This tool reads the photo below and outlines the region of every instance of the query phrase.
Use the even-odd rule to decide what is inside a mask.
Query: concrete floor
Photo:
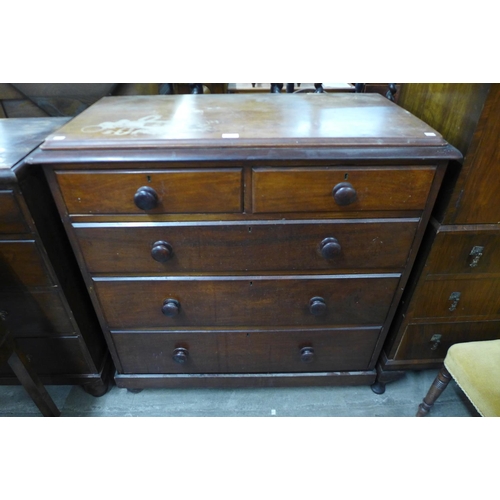
[[[418,372],[407,372],[405,378],[387,385],[384,395],[375,395],[368,386],[348,387],[210,389],[146,389],[137,394],[113,386],[107,394],[99,398],[88,395],[78,386],[46,386],[63,417],[156,417],[160,416],[183,417],[326,417],[330,416],[349,417],[412,417],[438,371],[426,370]],[[0,417],[23,417],[40,416],[39,411],[21,386],[0,386]],[[436,417],[460,417],[479,416],[453,380],[435,405],[429,416]]]

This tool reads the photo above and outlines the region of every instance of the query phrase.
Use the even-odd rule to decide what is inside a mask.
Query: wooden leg
[[[386,384],[392,382],[396,381],[400,379],[405,376],[405,372],[398,370],[390,370],[384,371],[379,363],[376,368],[377,370],[377,378],[374,384],[370,385],[373,392],[380,395],[384,393]]]
[[[60,412],[33,369],[24,354],[15,348],[8,360],[9,365],[42,414],[47,417],[52,416],[56,417],[60,415]]]
[[[452,378],[450,374],[444,366],[442,368],[436,377],[423,401],[419,406],[418,411],[416,415],[418,417],[422,417],[427,415],[435,402],[445,389]]]

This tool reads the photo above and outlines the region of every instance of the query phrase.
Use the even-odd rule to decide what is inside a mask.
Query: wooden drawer
[[[417,227],[418,219],[388,219],[384,220],[318,221],[293,222],[287,221],[267,221],[235,222],[223,224],[218,222],[198,223],[158,223],[154,224],[128,223],[110,224],[102,223],[73,225],[87,266],[91,273],[129,274],[134,273],[200,273],[225,272],[265,271],[382,269],[397,272],[403,270]],[[158,259],[169,258],[163,262],[158,262],[153,255]],[[332,249],[340,253],[328,254]]]
[[[4,190],[0,192],[0,233],[5,234],[13,234],[29,232],[29,228],[25,222],[23,215],[14,194],[13,190]]]
[[[35,338],[29,337],[27,338],[17,338],[16,343],[27,356],[35,372],[40,375],[48,375],[85,374],[91,372],[92,368],[86,363],[86,348],[82,346],[81,340],[77,337],[63,337]],[[8,365],[0,366],[0,375],[14,375]]]
[[[152,171],[97,171],[87,172],[57,171],[56,176],[69,214],[125,214],[196,213],[233,213],[242,211],[242,170],[234,168],[223,169]],[[145,186],[153,189],[157,196],[157,207],[149,210],[142,210],[133,202],[138,189]]]
[[[27,291],[23,293],[0,293],[0,312],[6,319],[6,326],[17,336],[38,336],[56,334],[74,334],[75,330],[60,295],[58,291]]]
[[[420,318],[434,317],[453,318],[480,316],[490,317],[493,319],[500,316],[500,279],[466,279],[444,280],[428,280],[423,286],[414,306],[414,318]],[[461,294],[456,296],[451,294]]]
[[[295,372],[361,370],[367,369],[380,331],[378,327],[377,328],[355,329],[283,331],[257,331],[197,332],[113,333],[113,340],[125,373],[248,373],[271,372]],[[182,349],[187,356],[180,357],[181,363],[174,360],[175,349]]]
[[[175,277],[150,279],[138,278],[94,279],[94,285],[110,329],[160,329],[181,326],[279,326],[350,325],[381,325],[385,318],[399,279],[399,274],[346,276],[300,276],[269,278],[255,277],[209,277],[205,278]],[[162,312],[164,301],[169,299],[177,300],[180,304],[179,313],[174,317],[167,317]],[[319,297],[324,299],[327,310],[317,317],[310,312],[310,298]],[[314,307],[322,309],[317,302]]]
[[[484,321],[480,322],[463,322],[447,323],[417,324],[409,325],[405,332],[395,357],[396,360],[410,360],[414,359],[419,360],[440,360],[445,358],[448,348],[454,343],[496,339],[500,338],[500,321]]]
[[[0,273],[2,281],[2,288],[8,287],[20,290],[26,287],[49,286],[54,283],[50,278],[48,272],[38,251],[35,241],[31,240],[11,241],[0,240]]]
[[[500,273],[500,230],[482,230],[474,226],[471,230],[467,231],[439,232],[436,236],[432,251],[427,264],[427,271],[429,275],[438,274],[459,274]]]
[[[253,169],[253,209],[255,213],[312,212],[384,211],[391,210],[424,210],[431,185],[434,178],[435,168],[430,167],[343,168],[257,168]],[[349,182],[357,194],[355,201],[347,205],[340,206],[332,195],[332,191],[338,184]]]

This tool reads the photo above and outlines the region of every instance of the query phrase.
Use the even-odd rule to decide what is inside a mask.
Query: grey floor
[[[413,417],[421,400],[435,377],[437,369],[417,372],[408,372],[404,378],[387,385],[384,395],[375,395],[368,386],[345,387],[212,389],[145,389],[137,395],[115,386],[105,395],[99,398],[88,395],[78,386],[46,386],[63,417],[157,417],[161,416],[182,417],[324,417],[332,416],[347,417]],[[39,411],[21,386],[0,386],[0,417],[25,417],[40,416]],[[429,416],[436,417],[463,417],[478,415],[453,380],[435,405]]]

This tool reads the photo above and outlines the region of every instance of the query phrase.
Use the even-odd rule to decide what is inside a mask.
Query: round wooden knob
[[[332,195],[336,203],[340,206],[345,206],[354,203],[357,199],[357,193],[351,183],[347,182],[341,182],[334,187],[332,191]]]
[[[158,262],[165,262],[169,260],[173,255],[173,251],[172,247],[168,242],[162,241],[158,241],[153,244],[151,251],[151,255],[154,260]]]
[[[189,353],[187,349],[183,348],[177,348],[173,350],[172,357],[174,361],[180,364],[183,364],[187,362],[189,357]]]
[[[325,314],[327,310],[327,306],[324,299],[320,297],[314,297],[310,299],[309,304],[309,310],[312,315],[316,316],[320,316]]]
[[[178,315],[180,311],[180,304],[177,300],[173,299],[167,299],[163,302],[162,311],[162,312],[165,316],[170,317],[174,317]]]
[[[313,361],[315,353],[314,352],[314,348],[312,347],[303,347],[300,351],[300,357],[301,361],[305,363],[309,363]]]
[[[328,237],[323,239],[320,244],[320,248],[322,256],[326,259],[331,259],[340,254],[341,250],[341,246],[336,238],[332,237]]]
[[[155,190],[148,186],[141,186],[137,191],[134,196],[134,202],[136,206],[140,209],[145,210],[151,210],[157,207],[159,198]]]

